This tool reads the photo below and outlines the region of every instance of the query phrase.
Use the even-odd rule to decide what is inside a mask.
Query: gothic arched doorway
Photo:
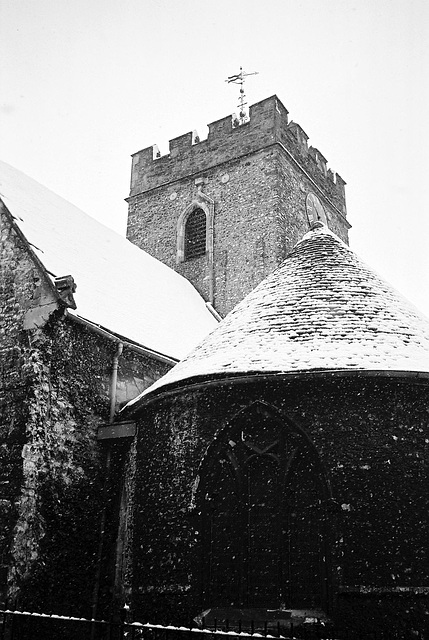
[[[278,608],[327,607],[329,579],[326,509],[328,489],[315,448],[304,433],[290,422],[283,419],[275,409],[262,402],[256,402],[236,416],[230,426],[210,449],[202,469],[199,494],[202,519],[202,579],[203,605],[213,607]]]

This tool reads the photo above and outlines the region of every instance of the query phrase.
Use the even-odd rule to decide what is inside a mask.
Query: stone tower
[[[239,125],[231,115],[210,124],[207,140],[201,140],[191,132],[169,141],[169,154],[161,157],[155,145],[133,154],[127,234],[128,239],[189,279],[205,299],[223,316],[228,312],[265,277],[278,266],[296,243],[309,230],[311,222],[319,218],[344,241],[348,242],[344,181],[329,169],[325,157],[316,149],[308,145],[308,136],[298,124],[288,120],[288,111],[275,95],[250,106],[249,121]]]

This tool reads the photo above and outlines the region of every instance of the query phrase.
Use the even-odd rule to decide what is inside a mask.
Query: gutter
[[[173,366],[179,362],[179,359],[173,358],[141,346],[122,340],[117,336],[81,317],[77,315],[69,313],[68,309],[64,307],[64,316],[69,318],[91,330],[105,338],[117,343],[121,342],[124,347],[141,355],[145,355],[159,361]],[[0,196],[0,208],[4,209],[5,213],[9,218],[10,223],[14,230],[17,234],[31,258],[39,269],[52,293],[60,306],[63,302],[53,281],[45,275],[48,274],[53,278],[57,277],[46,269],[38,256],[32,248],[33,245],[27,239],[17,223],[17,219],[9,210]]]
[[[383,378],[399,378],[399,382],[404,382],[413,379],[424,385],[429,385],[429,372],[409,371],[343,369],[339,370],[322,370],[287,372],[276,372],[239,374],[235,377],[228,377],[221,373],[215,374],[220,377],[201,380],[183,379],[158,390],[151,391],[150,386],[143,397],[133,403],[130,407],[126,406],[120,411],[127,415],[134,415],[142,406],[146,406],[157,400],[172,396],[183,391],[184,386],[188,391],[198,391],[209,387],[234,386],[238,384],[248,384],[258,381],[267,382],[273,380],[279,380],[287,382],[292,379],[297,380],[310,379],[316,377],[324,379],[355,377],[366,378],[370,377]]]
[[[179,362],[179,359],[173,358],[139,345],[134,344],[120,338],[116,335],[89,321],[77,315],[71,313],[65,308],[65,316],[77,323],[96,333],[101,336],[118,344],[121,343],[124,347],[141,355],[147,356],[159,361],[173,366]]]

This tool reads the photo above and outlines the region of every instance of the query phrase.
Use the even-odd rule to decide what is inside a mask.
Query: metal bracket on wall
[[[99,427],[97,433],[97,440],[108,440],[134,437],[136,434],[136,423],[132,421],[127,421],[125,422],[119,422],[114,424],[108,425],[104,425]]]

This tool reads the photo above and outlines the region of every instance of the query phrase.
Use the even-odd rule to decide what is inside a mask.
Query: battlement
[[[169,141],[169,153],[161,156],[156,145],[148,147],[132,155],[132,168],[130,197],[191,175],[204,173],[211,168],[224,162],[229,162],[244,155],[254,153],[275,144],[281,145],[310,177],[335,204],[342,213],[346,214],[344,182],[340,176],[328,168],[326,159],[320,151],[308,145],[308,136],[298,124],[289,120],[287,109],[275,95],[250,106],[248,122],[239,125],[235,116],[230,115],[209,124],[207,139],[200,140],[196,132],[189,132]]]

